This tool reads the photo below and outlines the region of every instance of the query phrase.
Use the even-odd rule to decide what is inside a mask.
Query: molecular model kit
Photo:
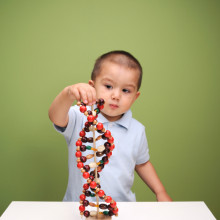
[[[91,110],[87,110],[86,104],[82,102],[77,102],[79,109],[87,118],[85,126],[79,134],[79,138],[76,143],[76,151],[75,155],[77,159],[77,167],[81,170],[83,178],[87,181],[83,186],[83,192],[80,196],[80,204],[79,208],[81,216],[97,219],[111,219],[112,215],[118,216],[118,210],[116,202],[108,195],[101,189],[99,177],[101,172],[105,165],[107,165],[112,154],[112,152],[115,147],[113,138],[110,131],[105,129],[102,123],[99,123],[97,120],[98,115],[104,107],[104,99],[100,99],[96,102],[97,106],[95,110],[93,105],[91,106]],[[96,147],[96,141],[100,140],[101,139],[107,141],[102,145]],[[96,197],[96,203],[90,202],[86,199],[88,197]],[[87,150],[90,150],[94,152],[85,156],[81,154]],[[96,211],[86,210],[86,206],[96,207]],[[87,165],[83,164],[88,160],[87,159],[94,158],[94,162],[92,162]],[[91,132],[93,133],[93,137],[86,137],[86,133]],[[93,147],[84,145],[88,142],[93,143]],[[97,138],[95,133],[96,131],[101,134]],[[99,199],[104,200],[106,203],[99,203]],[[101,160],[97,161],[97,157],[102,157]]]

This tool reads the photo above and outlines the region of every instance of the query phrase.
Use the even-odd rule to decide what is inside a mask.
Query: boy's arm
[[[68,123],[69,118],[68,117],[68,113],[70,108],[75,100],[83,100],[83,102],[89,105],[91,105],[95,103],[96,99],[96,93],[94,88],[88,84],[84,83],[80,83],[64,88],[64,90],[59,93],[52,103],[50,107],[48,112],[50,120],[56,125],[62,127],[66,127]]]
[[[156,172],[153,166],[150,161],[147,162],[143,164],[137,165],[136,165],[135,169],[138,174],[141,178],[149,187],[155,194],[157,199],[157,201],[172,201],[172,200],[167,193]]]

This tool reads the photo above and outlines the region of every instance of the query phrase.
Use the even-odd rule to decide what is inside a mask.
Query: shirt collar
[[[123,127],[127,129],[128,129],[132,118],[132,114],[131,110],[128,110],[128,111],[124,113],[122,117],[118,120],[113,122],[114,123],[118,124],[118,125]],[[107,119],[100,113],[98,117],[98,122],[100,122],[104,124],[104,123],[108,123],[111,122]]]

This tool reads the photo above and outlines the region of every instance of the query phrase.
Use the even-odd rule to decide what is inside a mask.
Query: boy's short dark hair
[[[138,60],[132,55],[128,52],[121,50],[114,50],[116,51],[111,51],[100,56],[96,61],[91,75],[91,79],[94,81],[100,72],[102,64],[106,61],[108,61],[121,65],[125,66],[125,67],[138,70],[140,75],[139,77],[138,84],[138,91],[140,87],[142,79],[142,68]]]

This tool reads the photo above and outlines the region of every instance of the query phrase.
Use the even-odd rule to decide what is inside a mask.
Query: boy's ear
[[[94,87],[94,81],[93,80],[89,80],[88,84],[93,87]]]
[[[135,100],[140,96],[140,92],[138,91],[136,94]]]

